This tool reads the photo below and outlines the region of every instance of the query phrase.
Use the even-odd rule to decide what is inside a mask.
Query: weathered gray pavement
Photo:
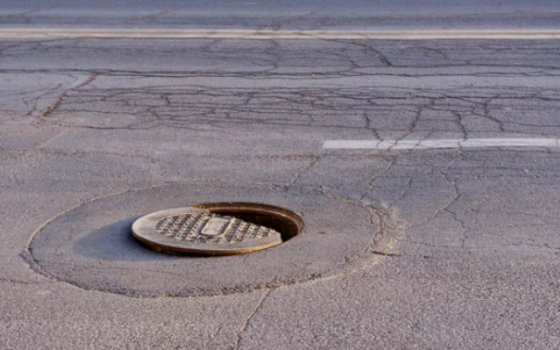
[[[324,149],[323,143],[330,140],[383,140],[558,139],[560,132],[560,40],[433,40],[411,41],[355,40],[30,40],[4,39],[0,46],[0,349],[560,349],[560,147],[498,147],[434,149]],[[251,255],[219,258],[179,258],[152,253],[131,240],[126,229],[132,218],[159,209],[214,200],[258,201],[297,209],[310,224],[304,234],[276,248]]]
[[[19,27],[34,28],[57,27],[149,28],[264,29],[349,29],[364,28],[405,29],[434,28],[521,29],[526,28],[547,29],[557,29],[560,16],[560,4],[554,0],[513,0],[503,1],[473,0],[469,1],[447,0],[425,0],[420,2],[413,0],[373,0],[369,1],[355,0],[318,0],[296,1],[292,0],[228,1],[212,0],[198,1],[166,0],[155,1],[151,0],[51,0],[4,0],[0,9],[0,27]]]

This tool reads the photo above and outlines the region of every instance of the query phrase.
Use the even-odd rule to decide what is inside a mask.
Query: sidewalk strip
[[[498,29],[478,30],[474,29],[452,30],[319,30],[258,30],[236,29],[165,29],[89,28],[0,28],[0,39],[22,39],[73,38],[118,39],[249,39],[258,40],[275,39],[298,40],[347,40],[370,39],[400,40],[455,39],[500,39],[535,40],[560,39],[560,29]]]

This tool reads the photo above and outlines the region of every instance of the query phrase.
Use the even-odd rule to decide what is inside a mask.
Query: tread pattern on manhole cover
[[[276,227],[271,228],[260,224],[262,217],[256,221],[245,220],[245,217],[252,218],[254,214],[263,215],[270,215],[264,221],[271,222],[281,215],[285,215],[285,211],[280,211],[277,217],[271,219],[275,209],[262,209],[263,205],[255,205],[248,203],[231,204],[216,203],[214,209],[222,207],[225,212],[216,213],[206,209],[194,207],[187,207],[164,210],[146,215],[136,220],[133,224],[131,230],[134,237],[154,250],[169,253],[181,253],[207,255],[224,255],[243,254],[273,247],[283,242],[282,235]],[[226,212],[231,208],[235,208],[232,213],[239,213],[240,217]]]
[[[168,237],[172,237],[180,241],[203,243],[233,243],[242,242],[249,239],[256,240],[270,236],[278,232],[269,228],[244,221],[232,217],[219,215],[205,212],[198,212],[196,213],[188,213],[177,215],[168,216],[158,221],[155,225],[155,229],[161,234]],[[205,230],[209,225],[213,226],[211,234],[205,234]]]

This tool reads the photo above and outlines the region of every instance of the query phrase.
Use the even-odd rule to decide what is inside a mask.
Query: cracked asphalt
[[[501,139],[558,139],[560,132],[560,40],[534,40],[212,39],[98,39],[82,37],[39,39],[0,38],[0,342],[0,349],[541,349],[560,349],[560,148],[534,146],[431,149],[329,149],[322,146],[328,140],[392,140],[401,141]],[[215,2],[188,6],[168,0],[158,7],[147,1],[133,5],[93,11],[81,2],[48,7],[32,1],[14,3],[0,11],[0,28],[98,25],[108,29],[138,26],[208,28],[326,29],[416,27],[498,28],[516,26],[557,28],[559,10],[553,2],[513,2],[500,8],[475,2],[450,9],[433,0],[420,9],[403,0],[394,4],[348,6],[339,2],[326,2],[323,10],[312,4],[246,3],[221,7]],[[136,216],[184,202],[221,199],[259,201],[298,208],[311,226],[298,239],[253,255],[206,259],[162,256],[142,248],[127,236],[128,221]]]

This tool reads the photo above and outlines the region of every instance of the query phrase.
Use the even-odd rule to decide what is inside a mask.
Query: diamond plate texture
[[[196,213],[188,213],[177,215],[168,216],[158,221],[155,225],[156,231],[165,236],[174,238],[180,241],[202,243],[237,243],[249,240],[257,240],[270,236],[278,232],[272,229],[227,216],[204,212],[198,212]],[[203,234],[204,227],[214,218],[218,218],[228,220],[217,232],[211,236]]]

